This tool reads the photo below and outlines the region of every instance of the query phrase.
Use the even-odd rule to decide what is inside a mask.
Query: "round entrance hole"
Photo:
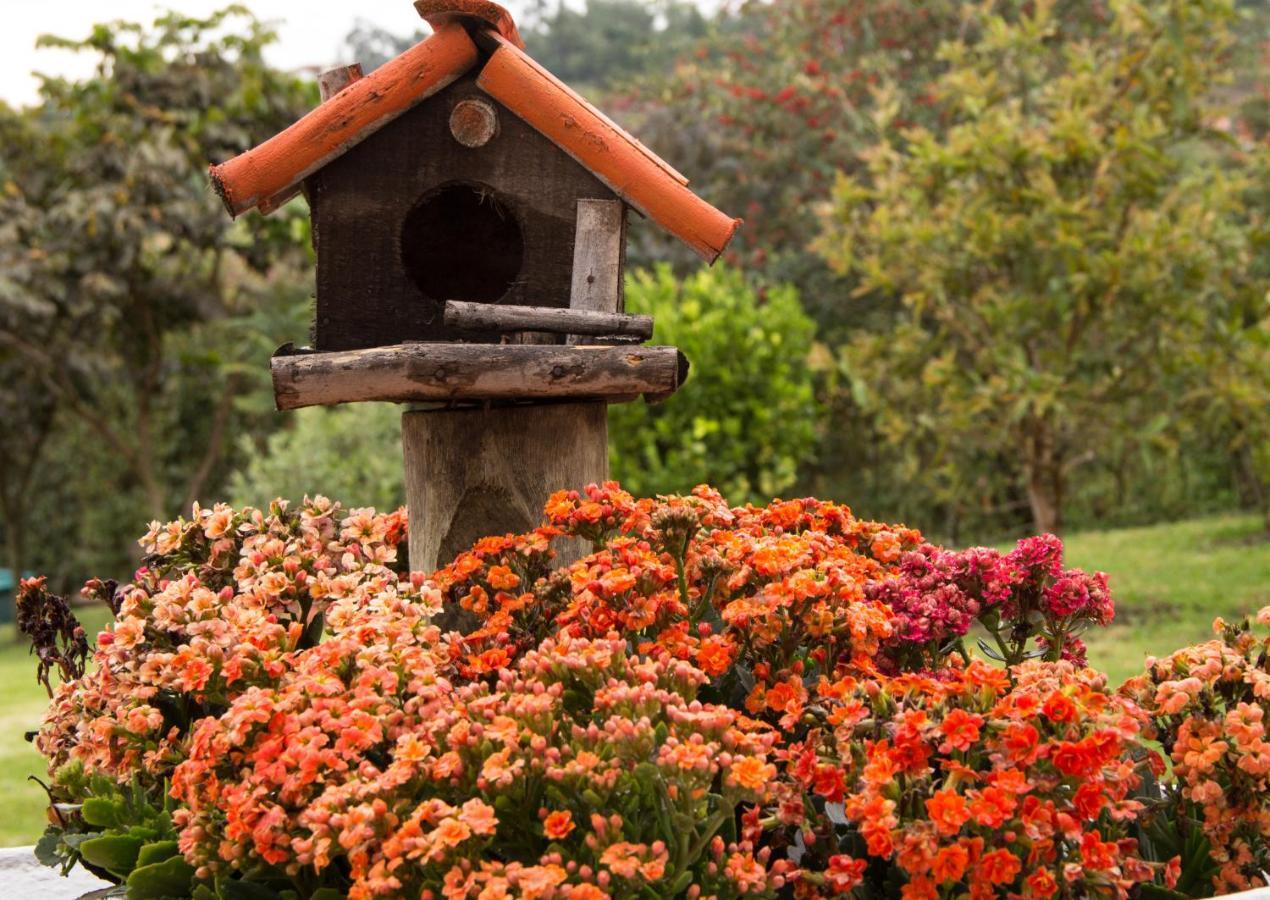
[[[456,183],[443,187],[422,199],[407,216],[402,233],[402,255],[406,273],[425,296],[436,301],[457,300],[496,302],[505,294],[520,274],[524,252],[523,238],[519,224],[511,210],[497,199],[491,189],[478,185]]]

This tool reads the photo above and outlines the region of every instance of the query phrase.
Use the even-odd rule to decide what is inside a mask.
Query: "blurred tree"
[[[271,304],[295,306],[296,264],[306,259],[307,219],[295,209],[268,219],[253,217],[232,225],[207,188],[206,163],[233,155],[290,123],[316,100],[312,89],[265,66],[260,51],[274,37],[238,5],[203,19],[166,14],[149,29],[128,22],[97,26],[84,42],[45,38],[42,43],[97,55],[97,75],[83,81],[43,80],[41,105],[19,112],[0,106],[0,228],[0,364],[22,372],[22,379],[0,387],[5,407],[43,416],[51,408],[69,436],[73,421],[93,437],[82,453],[107,453],[113,491],[138,499],[136,514],[165,517],[207,493],[224,473],[233,435],[244,423],[239,401],[253,385],[235,366],[245,346],[229,320]],[[4,533],[25,532],[30,509],[6,500]],[[8,473],[0,494],[9,497],[27,478]],[[34,398],[22,385],[39,385]]]
[[[631,403],[610,407],[610,455],[612,474],[637,495],[683,491],[707,481],[736,503],[769,499],[794,486],[800,466],[814,459],[817,446],[817,409],[810,363],[815,326],[803,311],[793,288],[773,288],[761,296],[738,271],[722,267],[698,272],[679,281],[665,265],[636,273],[627,281],[627,310],[656,317],[654,342],[679,346],[693,364],[689,379],[677,394],[660,404]]]
[[[518,27],[530,55],[573,88],[584,92],[602,90],[638,73],[663,68],[707,32],[707,21],[696,5],[688,0],[588,0],[579,4],[567,4],[561,0],[536,0],[519,16]],[[397,34],[360,19],[345,40],[349,58],[361,64],[365,71],[371,71],[424,38],[428,32],[423,26],[408,34]]]
[[[401,409],[394,404],[368,403],[329,408],[302,409],[286,416],[291,422],[268,437],[262,444],[246,440],[243,450],[244,463],[228,483],[231,500],[235,505],[253,505],[261,509],[278,496],[295,501],[321,493],[352,507],[371,506],[381,510],[393,510],[405,503],[404,474],[401,452]]]
[[[839,179],[819,249],[836,269],[861,279],[859,293],[899,299],[904,309],[886,333],[856,336],[843,350],[843,372],[892,448],[930,447],[948,466],[911,467],[910,475],[946,492],[965,492],[964,476],[994,461],[1009,461],[1038,530],[1059,531],[1074,470],[1099,458],[1113,439],[1175,427],[1181,397],[1188,387],[1206,383],[1206,366],[1192,358],[1218,321],[1240,329],[1264,319],[1265,280],[1250,277],[1253,247],[1244,209],[1245,182],[1206,118],[1207,90],[1226,73],[1231,0],[1155,0],[1102,7],[1103,27],[1081,30],[1066,17],[1072,5],[1040,0],[1026,4],[984,2],[965,5],[962,36],[944,44],[939,57],[948,67],[932,86],[933,125],[895,128],[906,89],[902,82],[881,81],[875,89],[876,144],[863,154],[868,177]]]
[[[695,4],[681,0],[588,0],[578,9],[557,0],[553,9],[544,8],[531,18],[528,28],[523,31],[527,52],[557,76],[578,90],[601,90],[639,73],[658,70],[672,63],[676,57],[706,33],[706,20]]]
[[[774,281],[793,283],[827,339],[835,340],[867,318],[863,307],[842,302],[851,287],[808,248],[819,227],[814,208],[825,200],[836,173],[859,169],[858,151],[879,138],[879,127],[891,133],[934,116],[927,85],[942,67],[935,53],[941,41],[959,32],[962,0],[748,0],[718,13],[706,37],[668,66],[648,69],[608,101],[608,106],[649,144],[693,180],[694,187],[719,207],[746,219],[727,258]],[[683,251],[651,228],[634,228],[633,260],[673,259],[683,266],[693,262]],[[884,98],[893,108],[891,117],[882,121],[871,114],[879,102],[877,84],[897,81],[906,89]]]

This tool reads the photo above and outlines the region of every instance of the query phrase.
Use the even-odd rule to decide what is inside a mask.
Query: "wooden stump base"
[[[604,481],[608,473],[606,404],[602,402],[450,410],[409,410],[403,413],[402,432],[407,503],[410,517],[409,552],[411,570],[429,572],[467,549],[481,537],[530,530],[543,522],[543,505],[553,491]],[[561,563],[580,558],[590,549],[581,541],[556,543]]]

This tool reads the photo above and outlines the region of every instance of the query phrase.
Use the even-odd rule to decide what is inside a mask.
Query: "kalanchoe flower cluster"
[[[100,826],[72,813],[105,778],[144,794],[151,817],[170,818],[166,853],[180,853],[136,895],[171,895],[173,877],[210,896],[248,880],[250,895],[461,898],[750,897],[1129,896],[1137,885],[1255,884],[1266,861],[1265,745],[1266,653],[1242,632],[1170,659],[1125,695],[1108,692],[1102,677],[1082,667],[1078,631],[1113,615],[1105,577],[1062,568],[1061,544],[1050,535],[1023,541],[1012,551],[938,549],[909,528],[857,520],[845,506],[808,499],[735,509],[705,486],[684,497],[636,499],[611,483],[553,495],[538,530],[485,538],[434,573],[403,573],[396,555],[406,518],[340,509],[322,499],[268,510],[196,509],[191,520],[153,527],[143,542],[150,557],[131,585],[91,591],[114,602],[119,620],[99,638],[91,669],[58,689],[38,743],[55,773],[53,792],[71,816],[53,829],[71,859]],[[1213,852],[1180,860],[1175,820],[1199,822]],[[1166,766],[1145,740],[1162,742],[1180,781],[1158,794]],[[564,566],[554,556],[564,540],[592,551]],[[985,630],[987,661],[963,640],[976,624]]]
[[[1104,676],[1063,663],[1027,662],[1016,668],[1013,686],[1005,672],[977,661],[933,676],[912,675],[821,683],[817,693],[822,718],[805,739],[788,744],[781,802],[773,813],[801,826],[808,849],[802,860],[808,881],[844,891],[857,886],[874,894],[898,872],[906,879],[905,898],[952,896],[1124,896],[1137,882],[1172,879],[1165,865],[1143,862],[1131,834],[1144,805],[1132,797],[1148,767],[1132,756],[1145,716],[1133,703],[1107,692]]]
[[[1213,884],[1222,891],[1239,891],[1263,884],[1270,865],[1270,672],[1270,605],[1259,612],[1254,622],[1229,624],[1219,619],[1214,623],[1216,639],[1178,651],[1167,658],[1148,660],[1147,673],[1130,680],[1121,690],[1142,705],[1151,716],[1151,733],[1171,759],[1175,780],[1164,785],[1168,799],[1165,815],[1180,825],[1200,831],[1209,844],[1214,863]]]
[[[190,759],[177,769],[174,794],[185,804],[183,850],[208,875],[265,863],[298,873],[305,868],[327,875],[354,897],[417,896],[426,890],[449,897],[481,896],[534,885],[547,896],[670,895],[709,874],[708,845],[743,803],[761,803],[769,794],[777,769],[769,760],[778,734],[725,707],[703,704],[694,698],[707,676],[684,661],[632,656],[621,639],[546,641],[493,680],[454,686],[439,677],[424,645],[394,626],[390,610],[350,615],[334,638],[306,654],[266,702],[262,691],[246,692],[220,719],[206,719],[196,733]],[[795,865],[757,860],[747,844],[731,849],[738,879],[760,871],[760,887],[779,887]],[[392,637],[359,651],[348,645],[342,629],[367,624]],[[499,847],[517,847],[516,865],[492,860]],[[395,676],[401,668],[416,674],[408,684]],[[714,871],[721,885],[730,876]]]
[[[876,580],[867,585],[867,595],[886,604],[896,615],[895,634],[887,644],[886,656],[894,669],[939,665],[943,656],[953,649],[964,650],[960,642],[977,622],[986,628],[994,643],[984,648],[996,660],[1014,665],[1029,656],[1029,640],[1036,637],[1042,656],[1084,664],[1086,648],[1077,635],[1090,625],[1108,625],[1115,614],[1105,574],[1062,569],[1062,543],[1051,534],[1020,540],[1013,551],[1005,554],[987,547],[953,552],[927,543],[899,557],[897,578]]]
[[[279,501],[269,511],[232,509],[222,504],[210,510],[195,507],[191,519],[153,526],[140,542],[148,557],[132,583],[109,593],[119,605],[115,623],[99,635],[90,670],[82,678],[60,684],[35,744],[54,770],[72,760],[123,781],[138,777],[158,785],[186,755],[191,726],[202,718],[223,712],[236,696],[256,685],[272,685],[284,668],[283,656],[320,638],[324,612],[335,600],[354,602],[396,591],[417,595],[419,589],[393,571],[397,545],[405,536],[405,512],[383,515],[360,509],[344,517],[339,506],[321,497],[305,501],[295,512]],[[89,590],[100,592],[100,584],[90,581]]]

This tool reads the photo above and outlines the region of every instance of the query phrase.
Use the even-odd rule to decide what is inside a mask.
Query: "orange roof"
[[[587,168],[631,206],[663,226],[711,263],[719,256],[740,224],[689,191],[684,177],[525,54],[513,19],[505,9],[490,0],[415,0],[416,9],[436,30],[434,34],[362,79],[354,82],[278,135],[228,162],[211,167],[212,182],[233,216],[256,207],[268,213],[303,180],[388,123],[479,64],[480,55],[473,37],[492,50],[479,75],[477,85]]]

